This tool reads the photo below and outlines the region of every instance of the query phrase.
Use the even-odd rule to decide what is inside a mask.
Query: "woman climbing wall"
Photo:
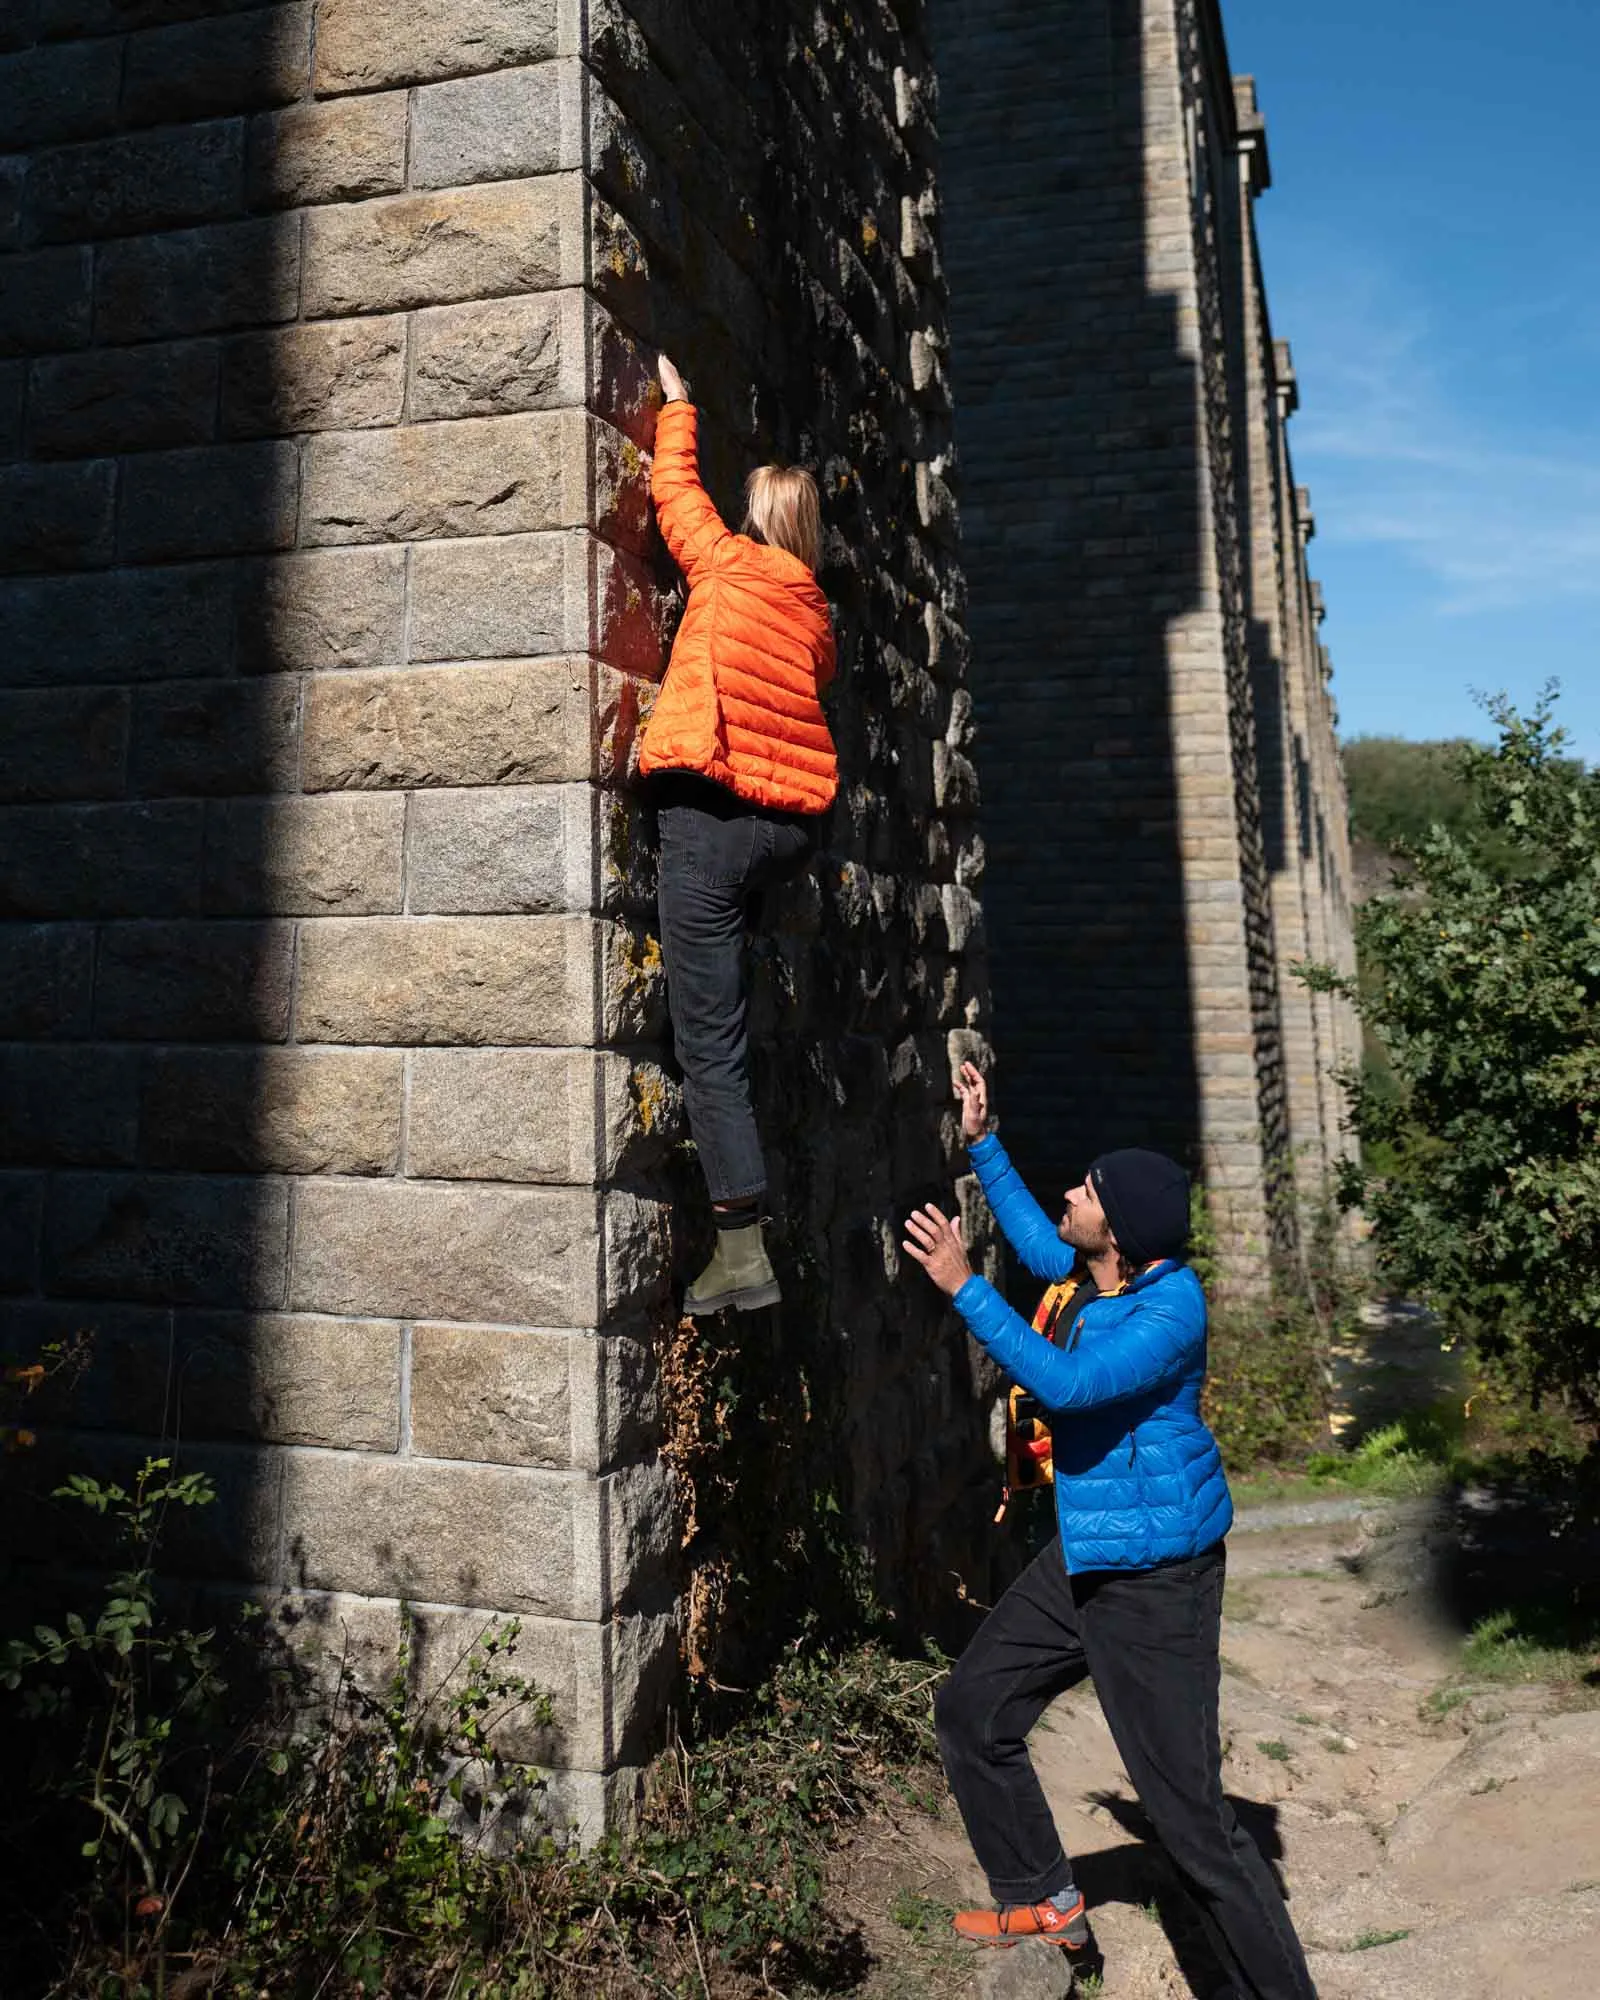
[[[652,487],[660,530],[689,587],[688,602],[641,754],[659,820],[659,911],[670,1008],[689,1121],[710,1194],[717,1230],[716,1251],[684,1296],[690,1315],[777,1304],[781,1292],[762,1237],[767,1178],[750,1092],[742,945],[751,896],[800,868],[814,847],[816,823],[837,793],[837,758],[819,697],[835,671],[835,647],[828,604],[816,580],[821,544],[820,501],[808,472],[768,465],[750,475],[741,532],[730,532],[704,489],[698,470],[698,417],[675,366],[663,355],[658,366],[666,402],[658,417]]]

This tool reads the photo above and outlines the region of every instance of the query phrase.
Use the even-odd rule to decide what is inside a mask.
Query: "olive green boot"
[[[695,1317],[731,1309],[748,1311],[775,1305],[781,1300],[780,1288],[764,1247],[762,1224],[758,1219],[735,1229],[718,1228],[714,1256],[685,1292],[684,1312]]]

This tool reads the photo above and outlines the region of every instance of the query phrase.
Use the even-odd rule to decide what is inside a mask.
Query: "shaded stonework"
[[[732,1506],[777,1549],[819,1550],[918,1627],[988,1581],[993,1381],[898,1244],[904,1211],[925,1195],[970,1205],[948,1092],[952,1061],[988,1057],[990,968],[998,987],[1007,1132],[1043,1183],[1105,1139],[1141,1136],[1195,1153],[1226,1203],[1234,1266],[1260,1268],[1272,1183],[1335,1143],[1325,1068],[1347,1027],[1282,978],[1285,956],[1345,951],[1343,818],[1317,617],[1283,428],[1294,393],[1255,278],[1246,137],[1210,8],[744,4],[729,0],[14,0],[0,19],[0,1312],[8,1351],[88,1330],[92,1361],[69,1401],[37,1406],[38,1451],[8,1462],[8,1589],[81,1555],[39,1495],[67,1465],[123,1466],[168,1439],[219,1493],[168,1545],[175,1578],[269,1599],[279,1625],[381,1664],[411,1601],[426,1674],[491,1612],[521,1617],[523,1665],[555,1695],[557,1723],[521,1746],[554,1767],[553,1806],[591,1832],[624,1809],[679,1672],[687,1592],[728,1556],[704,1508],[686,1549],[684,1494],[660,1450],[680,1429],[671,1287],[704,1251],[707,1212],[683,1139],[653,932],[652,827],[630,775],[681,597],[647,505],[656,346],[675,353],[704,409],[707,478],[726,512],[756,459],[796,457],[822,480],[842,673],[831,706],[846,781],[811,874],[773,901],[752,965],[756,1090],[774,1172],[784,1311],[738,1330],[767,1395]],[[969,543],[960,557],[953,478],[959,436]],[[840,1581],[789,1570],[791,1595]]]
[[[405,1598],[420,1607],[425,1668],[489,1611],[520,1616],[524,1664],[556,1695],[558,1726],[527,1746],[562,1770],[553,1803],[591,1831],[624,1802],[676,1676],[686,1555],[672,1477],[658,1455],[657,1349],[670,1320],[671,1268],[705,1252],[705,1199],[684,1163],[653,935],[652,830],[629,777],[678,602],[647,502],[657,343],[674,352],[705,406],[709,483],[730,512],[749,464],[779,452],[810,462],[825,485],[842,668],[833,710],[848,780],[813,872],[775,908],[753,972],[757,1088],[776,1173],[786,1310],[748,1332],[805,1361],[804,1459],[888,1600],[925,1619],[969,1558],[987,1497],[986,1410],[969,1352],[926,1283],[899,1281],[898,1220],[915,1197],[953,1191],[952,1053],[985,1053],[976,799],[949,455],[927,60],[918,6],[874,4],[832,24],[809,7],[562,0],[23,1],[0,25],[0,1227],[7,1350],[88,1328],[93,1364],[67,1408],[37,1408],[41,1447],[11,1471],[46,1489],[64,1463],[124,1464],[167,1437],[220,1493],[169,1564],[210,1587],[270,1591],[279,1622],[380,1659]],[[11,1554],[69,1557],[51,1509],[16,1499]]]
[[[941,187],[979,741],[991,975],[1009,1136],[1037,1184],[1060,1185],[1106,1145],[1146,1142],[1179,1152],[1204,1176],[1217,1218],[1225,1274],[1239,1287],[1259,1283],[1265,1246],[1293,1247],[1292,1185],[1313,1194],[1343,1143],[1329,1070],[1355,1047],[1348,1021],[1291,976],[1296,960],[1350,964],[1346,819],[1315,589],[1304,568],[1310,518],[1289,466],[1292,377],[1271,332],[1253,225],[1253,201],[1269,184],[1265,133],[1249,80],[1233,81],[1215,0],[1003,0],[981,9],[932,0],[929,19],[941,90]]]

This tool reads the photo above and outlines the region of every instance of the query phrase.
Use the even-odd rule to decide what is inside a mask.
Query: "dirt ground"
[[[1459,1683],[1461,1640],[1427,1588],[1429,1504],[1379,1504],[1358,1517],[1236,1532],[1230,1542],[1222,1707],[1225,1782],[1242,1816],[1282,1874],[1322,2000],[1591,2000],[1600,1989],[1600,1712],[1592,1687]],[[1138,1807],[1092,1694],[1077,1690],[1056,1705],[1034,1738],[1034,1753],[1105,1955],[1103,2000],[1205,2000],[1226,1987],[1159,1852],[1144,1841]],[[1059,1954],[1044,1945],[988,1955],[956,1945],[947,1932],[949,1907],[986,1895],[958,1824],[907,1814],[841,1856],[836,1901],[860,1923],[876,1965],[862,1992],[872,2000],[1060,2000],[1068,1989]]]

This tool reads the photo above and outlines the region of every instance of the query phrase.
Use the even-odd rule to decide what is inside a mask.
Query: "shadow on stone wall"
[[[299,225],[275,213],[293,199],[274,110],[303,90],[308,36],[290,9],[242,14],[225,0],[179,6],[76,3],[8,9],[0,30],[0,149],[14,201],[0,236],[0,494],[0,939],[0,1347],[12,1361],[82,1338],[82,1355],[27,1406],[40,1442],[6,1460],[6,1596],[36,1564],[58,1571],[87,1554],[80,1514],[44,1497],[66,1469],[123,1474],[160,1445],[181,1441],[186,1466],[212,1474],[218,1503],[172,1524],[167,1559],[181,1575],[226,1584],[275,1574],[274,1459],[255,1444],[294,1437],[306,1357],[257,1315],[286,1305],[289,1171],[338,1158],[349,1137],[316,1118],[290,1048],[296,911],[350,866],[332,824],[303,825],[298,855],[268,854],[268,795],[297,790],[302,674],[331,635],[285,596],[288,574],[271,558],[295,545],[298,467],[272,329],[297,314]]]
[[[994,1473],[985,1438],[986,1404],[967,1349],[917,1271],[896,1269],[900,1219],[924,1197],[953,1201],[948,1037],[987,1022],[976,908],[971,773],[959,754],[965,661],[954,537],[933,468],[949,442],[949,399],[937,365],[944,305],[935,249],[914,202],[931,175],[926,63],[914,7],[841,26],[797,5],[760,9],[700,0],[666,34],[657,8],[636,9],[649,42],[599,36],[595,73],[644,144],[633,178],[595,171],[641,243],[644,282],[619,307],[637,339],[675,355],[705,413],[702,462],[715,500],[736,523],[744,474],[765,458],[804,463],[820,478],[828,537],[822,582],[836,610],[840,674],[828,703],[844,784],[807,877],[769,899],[751,962],[752,1072],[771,1181],[785,1302],[773,1319],[707,1329],[719,1375],[735,1393],[707,1495],[722,1491],[689,1555],[703,1577],[739,1572],[716,1670],[739,1681],[805,1609],[828,1619],[864,1583],[913,1627],[949,1615],[954,1572],[982,1583]],[[710,1242],[705,1192],[691,1166],[677,1184],[678,1278],[690,1276]]]
[[[1197,1163],[1200,1121],[1176,766],[1183,723],[1172,711],[1172,626],[1200,605],[1203,465],[1199,447],[1195,361],[1182,350],[1176,302],[1151,264],[1144,188],[1162,112],[1146,102],[1147,56],[1138,1],[1010,0],[983,9],[937,0],[929,10],[941,83],[940,130],[962,513],[987,863],[985,899],[999,1064],[997,1094],[1008,1143],[1022,1171],[1046,1203],[1104,1148],[1139,1143]]]

